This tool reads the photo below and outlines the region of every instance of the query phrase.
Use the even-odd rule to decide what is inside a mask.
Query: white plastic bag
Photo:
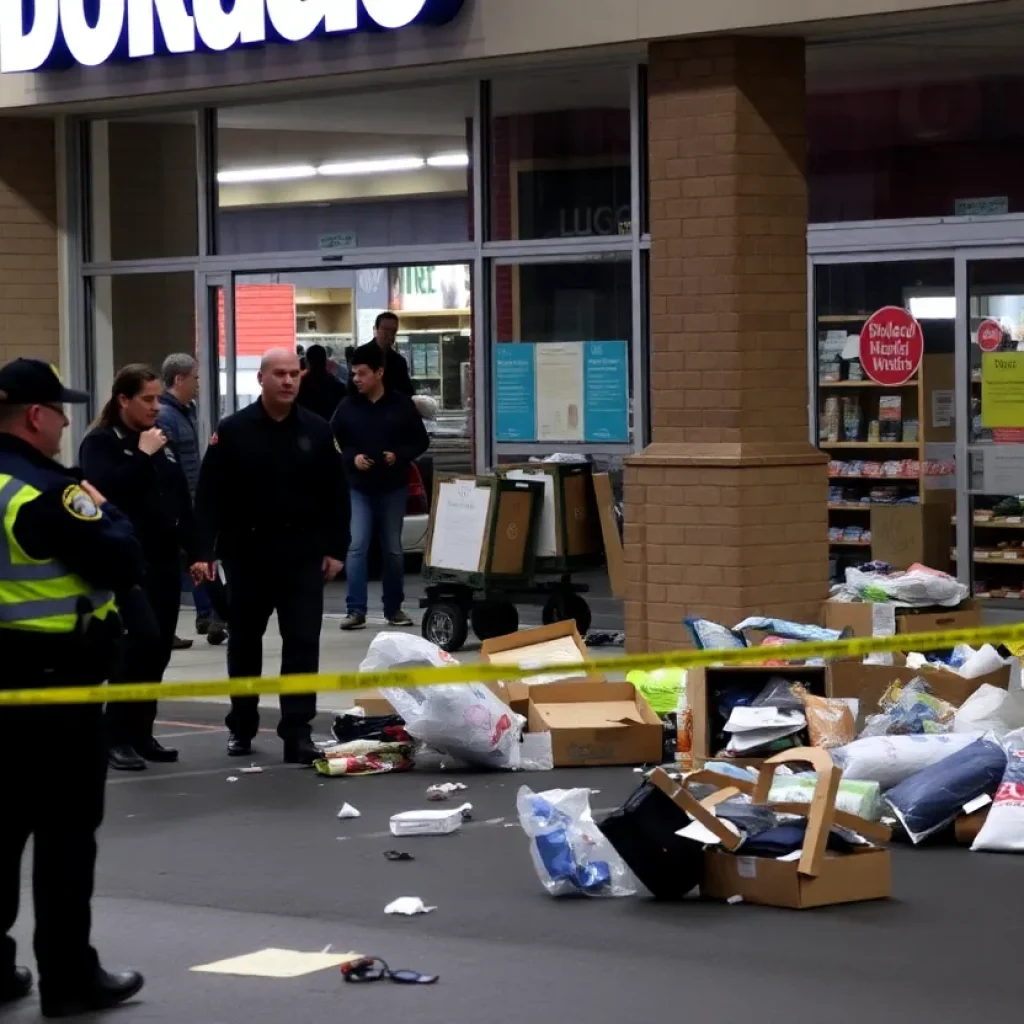
[[[920,567],[913,567],[904,573],[888,574],[863,571],[855,567],[848,567],[846,571],[846,588],[865,599],[865,591],[872,594],[883,592],[894,605],[919,606],[939,605],[949,607],[957,606],[969,596],[969,587],[949,575]]]
[[[416,739],[442,752],[480,766],[498,769],[517,769],[520,765],[520,738],[525,720],[513,712],[482,684],[460,684],[408,689],[381,687],[380,691],[405,721],[407,732]],[[421,637],[396,633],[381,633],[374,639],[360,668],[362,672],[383,671],[399,666],[420,665],[444,666],[458,663],[450,655]]]
[[[517,807],[521,826],[531,840],[531,854],[537,874],[548,893],[553,896],[580,895],[595,897],[617,897],[635,895],[638,885],[631,871],[596,825],[591,814],[589,789],[551,790],[537,794],[524,785],[517,794]]]
[[[883,792],[922,770],[961,750],[978,738],[977,733],[959,735],[953,734],[936,734],[901,736],[878,736],[859,739],[843,747],[831,751],[833,759],[842,770],[844,778],[878,782]]]
[[[1006,769],[985,823],[970,848],[974,851],[1024,852],[1024,729],[1018,729],[1006,736],[1003,743],[1008,757]]]
[[[1000,739],[1015,729],[1024,728],[1024,694],[1013,692],[988,684],[983,684],[962,704],[955,714],[953,729],[954,733],[994,732]]]

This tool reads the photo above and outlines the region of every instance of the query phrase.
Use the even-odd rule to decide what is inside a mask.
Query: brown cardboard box
[[[961,815],[955,822],[955,839],[958,844],[968,846],[972,845],[987,820],[992,805],[990,805],[970,814]]]
[[[896,633],[918,633],[977,628],[982,624],[980,606],[974,600],[966,600],[957,607],[949,609],[938,607],[930,608],[920,611],[908,608],[894,607]],[[826,601],[823,607],[823,625],[828,629],[842,630],[849,627],[855,636],[873,637],[875,616],[887,610],[888,606],[876,606],[871,603],[857,603]]]
[[[398,714],[390,702],[384,698],[378,695],[370,696],[362,696],[357,693],[354,697],[354,704],[364,709],[365,713],[367,717],[381,717]]]
[[[550,732],[553,758],[555,767],[614,765],[634,765],[659,763],[662,757],[663,729],[661,721],[630,683],[580,682],[576,683],[554,683],[533,687],[530,695],[528,719],[530,733]]]
[[[871,551],[872,559],[885,562],[898,569],[907,569],[914,564],[922,564],[944,572],[950,571],[949,521],[954,511],[949,502],[941,501],[930,504],[898,505],[875,504],[870,507]]]
[[[826,671],[824,666],[757,666],[728,666],[691,669],[687,674],[687,698],[692,714],[692,754],[694,767],[701,768],[706,761],[714,758],[719,752],[713,748],[713,741],[721,726],[712,697],[719,687],[733,684],[747,686],[751,680],[762,686],[775,676],[801,683],[812,693],[822,696],[826,696]],[[761,765],[763,758],[730,758],[730,763],[748,767]]]
[[[829,696],[858,699],[861,703],[860,717],[875,713],[882,696],[893,682],[905,683],[919,677],[926,681],[935,695],[958,707],[982,685],[987,684],[1005,689],[1009,686],[1010,666],[974,679],[965,679],[952,672],[940,669],[926,668],[916,670],[901,666],[867,665],[858,662],[844,661],[829,665],[827,671],[827,691]]]
[[[578,652],[577,662],[582,663],[588,659],[588,652],[573,619],[486,640],[481,645],[481,660],[486,663],[521,666],[532,662],[565,661],[567,678],[572,678],[571,646]],[[517,713],[527,717],[531,685],[548,685],[539,683],[533,684],[528,679],[488,684],[489,688]],[[605,682],[603,675],[577,677],[582,681]],[[556,673],[543,673],[548,682],[559,679]]]

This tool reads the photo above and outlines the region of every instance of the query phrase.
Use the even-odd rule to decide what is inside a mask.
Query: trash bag
[[[956,711],[953,723],[953,733],[992,732],[1001,737],[1024,726],[1024,695],[1018,691],[1010,691],[988,684],[983,684]]]
[[[1007,756],[1006,768],[986,820],[971,847],[972,851],[1024,852],[1024,729],[1017,729],[1005,737],[1004,746]]]
[[[1007,754],[994,736],[979,738],[959,751],[905,780],[886,794],[885,800],[915,845],[955,820],[966,804],[982,795],[995,793],[1006,769]]]
[[[380,687],[380,694],[390,702],[401,717],[410,736],[437,750],[475,765],[495,769],[516,769],[520,767],[520,738],[525,720],[514,712],[481,684],[461,684],[408,689]],[[452,657],[435,645],[420,637],[396,633],[381,633],[373,640],[360,668],[361,672],[381,672],[395,667],[424,664],[438,666],[458,664]]]
[[[645,780],[621,807],[604,818],[600,825],[601,831],[638,879],[657,900],[680,901],[704,880],[704,849],[702,844],[680,837],[675,833],[691,824],[687,813],[659,789]]]
[[[848,567],[845,571],[845,586],[841,591],[862,600],[887,602],[901,606],[925,606],[938,605],[946,607],[956,607],[969,596],[969,587],[947,574],[919,565],[914,565],[904,572],[883,573],[879,572],[867,572],[857,567]]]
[[[525,786],[520,788],[517,798],[517,807],[522,828],[531,839],[531,852],[537,875],[551,896],[582,895],[594,897],[615,897],[635,895],[636,881],[626,864],[595,823],[591,814],[589,789],[553,790],[537,794]]]

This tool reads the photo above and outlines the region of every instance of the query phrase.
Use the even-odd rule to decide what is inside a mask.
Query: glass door
[[[959,575],[971,584],[975,598],[999,602],[1011,602],[1024,600],[1024,252],[1018,258],[969,260],[966,265],[967,404],[966,437],[969,466],[967,498],[959,504],[968,520],[958,531],[958,556],[969,564],[966,571],[961,567]]]

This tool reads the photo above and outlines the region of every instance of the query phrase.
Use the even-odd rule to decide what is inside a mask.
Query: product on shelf
[[[902,441],[902,400],[900,395],[884,395],[879,397],[879,421],[880,439],[882,443]]]
[[[843,441],[852,442],[861,440],[861,432],[863,424],[863,418],[859,398],[845,395],[842,400]]]
[[[819,428],[819,435],[821,443],[833,443],[839,441],[840,431],[840,402],[838,397],[831,396],[826,398],[824,405],[824,409]]]
[[[910,442],[917,443],[919,440],[919,421],[915,419],[909,419],[903,422],[902,435],[903,442]]]
[[[859,359],[852,359],[848,365],[848,379],[852,381],[860,381],[864,379],[863,367]]]
[[[880,442],[880,425],[878,420],[871,420],[868,426],[868,439],[869,443],[876,444]]]

